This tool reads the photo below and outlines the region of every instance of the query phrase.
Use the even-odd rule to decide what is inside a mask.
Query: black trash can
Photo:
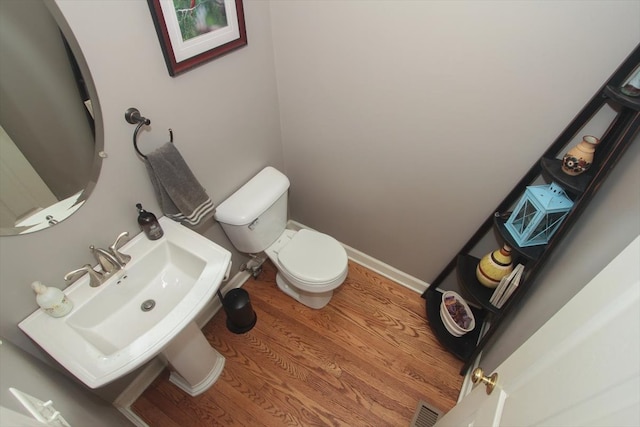
[[[232,332],[238,334],[244,333],[252,329],[256,323],[258,317],[252,308],[248,292],[241,288],[229,290],[222,300],[222,303],[227,316],[226,326]]]

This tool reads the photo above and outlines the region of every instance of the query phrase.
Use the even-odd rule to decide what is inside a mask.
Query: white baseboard
[[[115,400],[113,404],[117,409],[135,425],[139,427],[148,427],[148,425],[131,410],[131,406],[166,367],[166,363],[162,357],[158,356],[151,360],[140,372],[135,378]],[[222,307],[222,303],[216,294],[195,319],[197,324],[201,329]],[[232,289],[241,287],[251,276],[250,272],[239,272],[230,280],[224,285],[220,289],[223,294]]]
[[[429,288],[430,284],[403,272],[387,264],[348,246],[343,244],[348,255],[351,260],[405,287],[417,293],[421,294]]]
[[[430,286],[430,284],[403,272],[383,262],[346,245],[341,243],[345,249],[349,258],[353,261],[409,289],[421,294]],[[312,229],[300,223],[290,220],[287,227],[294,230],[307,229]]]
[[[130,421],[137,427],[151,427],[135,413],[133,412],[129,406],[127,407],[117,407],[118,410]]]
[[[135,425],[139,427],[148,427],[148,425],[133,412],[130,407],[136,400],[165,368],[166,362],[160,357],[155,357],[144,367],[136,377],[115,400],[113,404],[119,411]]]

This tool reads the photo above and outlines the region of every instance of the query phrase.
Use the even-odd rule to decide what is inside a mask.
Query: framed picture
[[[175,76],[194,67],[218,57],[247,44],[242,0],[147,0],[162,49],[169,74]]]

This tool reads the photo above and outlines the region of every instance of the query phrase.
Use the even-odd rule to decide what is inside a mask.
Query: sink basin
[[[114,285],[105,287],[100,293],[72,312],[65,321],[87,341],[104,354],[109,355],[123,349],[146,334],[161,333],[157,338],[161,339],[165,332],[153,328],[166,318],[168,323],[179,325],[184,313],[177,311],[171,312],[192,291],[198,279],[202,276],[208,262],[167,240],[149,251],[141,261],[128,267],[120,276]],[[147,311],[140,308],[148,301],[147,306],[152,308]],[[68,296],[73,300],[73,294]]]
[[[165,235],[156,241],[148,240],[142,232],[123,246],[120,251],[133,257],[123,270],[97,288],[91,288],[87,274],[63,291],[75,306],[69,315],[55,319],[39,309],[20,323],[19,327],[62,365],[91,388],[99,387],[132,371],[171,346],[172,340],[189,329],[189,337],[181,337],[183,349],[185,340],[194,339],[202,341],[201,332],[193,327],[193,320],[215,294],[227,272],[231,261],[230,252],[180,224],[163,217],[159,220]],[[206,374],[213,368],[209,364]]]

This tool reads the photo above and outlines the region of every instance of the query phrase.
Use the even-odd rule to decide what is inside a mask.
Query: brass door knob
[[[485,376],[482,368],[477,368],[473,371],[471,379],[474,384],[480,383],[484,383],[486,386],[486,392],[489,396],[497,384],[498,377],[498,373],[493,373],[490,377]]]

